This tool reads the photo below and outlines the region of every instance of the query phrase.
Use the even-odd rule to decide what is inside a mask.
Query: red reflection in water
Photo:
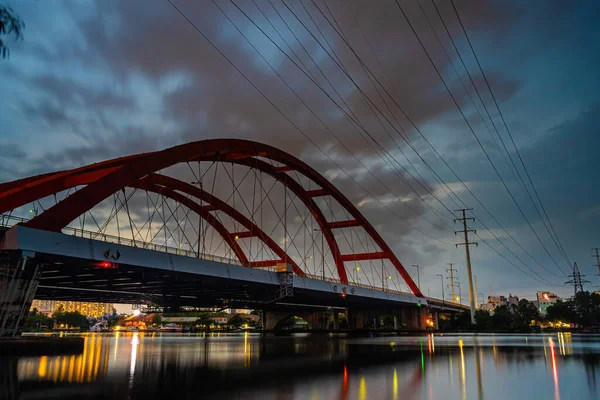
[[[552,365],[554,384],[555,395],[555,399],[558,400],[560,399],[559,385],[558,380],[558,372],[556,358],[556,352],[555,352],[553,340],[550,338],[548,339],[549,345],[552,364]]]
[[[341,394],[340,399],[342,400],[346,400],[348,397],[348,382],[349,380],[347,368],[348,367],[344,366],[343,375],[343,381]]]

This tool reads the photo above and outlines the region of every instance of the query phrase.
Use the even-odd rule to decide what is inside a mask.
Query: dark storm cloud
[[[10,111],[6,132],[16,138],[24,132],[30,135],[26,164],[16,156],[0,169],[3,180],[41,172],[72,167],[117,156],[160,149],[185,142],[216,137],[240,137],[265,142],[296,155],[332,180],[373,222],[406,265],[413,261],[434,266],[449,261],[448,246],[428,239],[384,209],[327,158],[331,158],[374,195],[407,220],[435,237],[452,241],[452,235],[435,228],[421,217],[442,224],[376,153],[328,98],[269,42],[229,1],[218,1],[220,6],[309,107],[310,111],[275,74],[212,2],[175,1],[178,7],[316,144],[316,148],[246,82],[167,2],[105,1],[60,4],[52,19],[56,24],[39,29],[46,41],[31,36],[14,49],[11,61],[0,66],[15,96],[4,97]],[[522,153],[554,215],[565,216],[559,193],[551,192],[557,181],[570,183],[575,193],[579,180],[572,175],[589,176],[596,167],[588,156],[590,146],[571,147],[569,136],[580,142],[588,140],[597,125],[592,111],[571,110],[572,122],[560,123],[560,102],[584,104],[590,100],[579,95],[576,72],[561,85],[561,99],[551,104],[540,93],[557,81],[548,73],[566,61],[550,51],[571,41],[583,48],[594,36],[579,35],[591,12],[582,5],[567,7],[564,2],[545,2],[543,7],[531,3],[472,1],[457,4],[499,103],[513,106],[506,113],[516,136],[533,147]],[[361,1],[327,3],[358,55],[458,173],[493,211],[501,214],[506,225],[519,230],[522,224],[496,177],[394,1]],[[257,2],[325,90],[339,103],[346,102],[379,144],[410,168],[394,144],[395,140],[422,173],[426,167],[394,130],[388,126],[390,137],[359,93],[314,39],[279,1],[273,2],[343,99],[338,97],[267,1]],[[351,51],[310,1],[303,3],[334,49],[330,48],[299,2],[286,2],[329,52],[340,58],[355,81],[394,124],[388,104],[420,153],[455,188],[455,180],[389,99],[386,106]],[[516,184],[510,172],[414,0],[400,2],[476,132],[511,188]],[[436,2],[458,44],[479,90],[486,92],[449,2]],[[235,1],[286,51],[296,58],[251,1]],[[420,0],[464,80],[468,81],[430,1]],[[395,193],[389,194],[327,130],[327,127],[364,164]],[[26,10],[28,25],[43,25],[43,10]],[[545,122],[552,117],[559,121],[553,130],[531,128],[531,121]],[[355,15],[384,66],[383,71],[357,25]],[[586,199],[576,206],[577,211],[593,213],[594,204]],[[400,172],[428,201],[430,197],[406,172]],[[564,165],[559,161],[566,150],[571,156]],[[24,154],[21,147],[2,154]],[[330,18],[323,2],[316,1],[321,10]],[[69,32],[50,29],[65,24]],[[540,56],[534,64],[528,65],[527,60]],[[563,225],[570,233],[575,227]]]

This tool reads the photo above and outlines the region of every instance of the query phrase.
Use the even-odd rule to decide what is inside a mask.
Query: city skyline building
[[[104,315],[112,315],[115,310],[114,305],[110,303],[82,302],[54,300],[38,300],[34,299],[31,306],[30,311],[36,309],[41,313],[49,315],[53,313],[62,305],[65,312],[72,312],[76,311],[87,317],[101,318]]]
[[[543,316],[547,315],[547,308],[562,299],[557,295],[547,291],[536,291],[537,304],[539,313]]]

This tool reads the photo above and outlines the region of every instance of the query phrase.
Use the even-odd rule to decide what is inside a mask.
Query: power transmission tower
[[[474,220],[474,218],[467,218],[465,212],[473,209],[463,209],[459,210],[454,210],[462,212],[462,218],[458,218],[453,221],[461,221],[463,224],[463,231],[455,231],[455,234],[459,232],[463,233],[464,242],[455,245],[465,245],[467,271],[468,279],[469,296],[471,316],[471,323],[474,324],[476,323],[475,318],[475,313],[476,309],[475,305],[476,301],[476,292],[474,292],[472,271],[471,267],[470,252],[469,245],[473,244],[477,245],[477,242],[468,242],[468,232],[477,232],[467,228],[467,220]]]
[[[595,265],[598,269],[598,276],[600,276],[600,257],[599,248],[594,248],[591,250],[595,250],[595,255],[592,255],[592,257],[595,257],[597,262]]]
[[[455,292],[456,281],[454,281],[458,278],[454,276],[454,272],[458,270],[453,268],[454,263],[449,263],[447,264],[451,267],[445,271],[449,272],[450,276],[445,279],[449,279],[450,283],[446,286],[451,288],[451,297],[452,301],[456,301]]]
[[[482,293],[478,293],[478,294],[477,298],[481,300],[479,300],[480,302],[480,304],[484,304],[484,294]]]
[[[582,280],[582,278],[586,276],[580,272],[576,262],[574,262],[573,271],[573,273],[568,277],[572,278],[572,279],[564,283],[567,284],[572,284],[574,287],[574,295],[576,296],[578,292],[583,292],[583,284],[586,283],[590,283],[592,282],[586,280]]]

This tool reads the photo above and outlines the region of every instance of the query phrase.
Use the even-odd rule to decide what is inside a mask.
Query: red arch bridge
[[[322,175],[301,160],[279,149],[253,141],[233,139],[216,139],[190,143],[158,151],[113,159],[69,170],[47,173],[0,184],[2,275],[0,299],[0,336],[15,334],[33,298],[154,304],[172,311],[186,307],[260,308],[272,316],[266,324],[271,328],[277,316],[292,313],[306,317],[315,326],[326,327],[318,321],[331,321],[324,313],[344,309],[351,327],[361,328],[377,323],[377,314],[394,315],[394,323],[420,329],[429,310],[463,311],[462,305],[425,297],[391,249],[357,207]]]

